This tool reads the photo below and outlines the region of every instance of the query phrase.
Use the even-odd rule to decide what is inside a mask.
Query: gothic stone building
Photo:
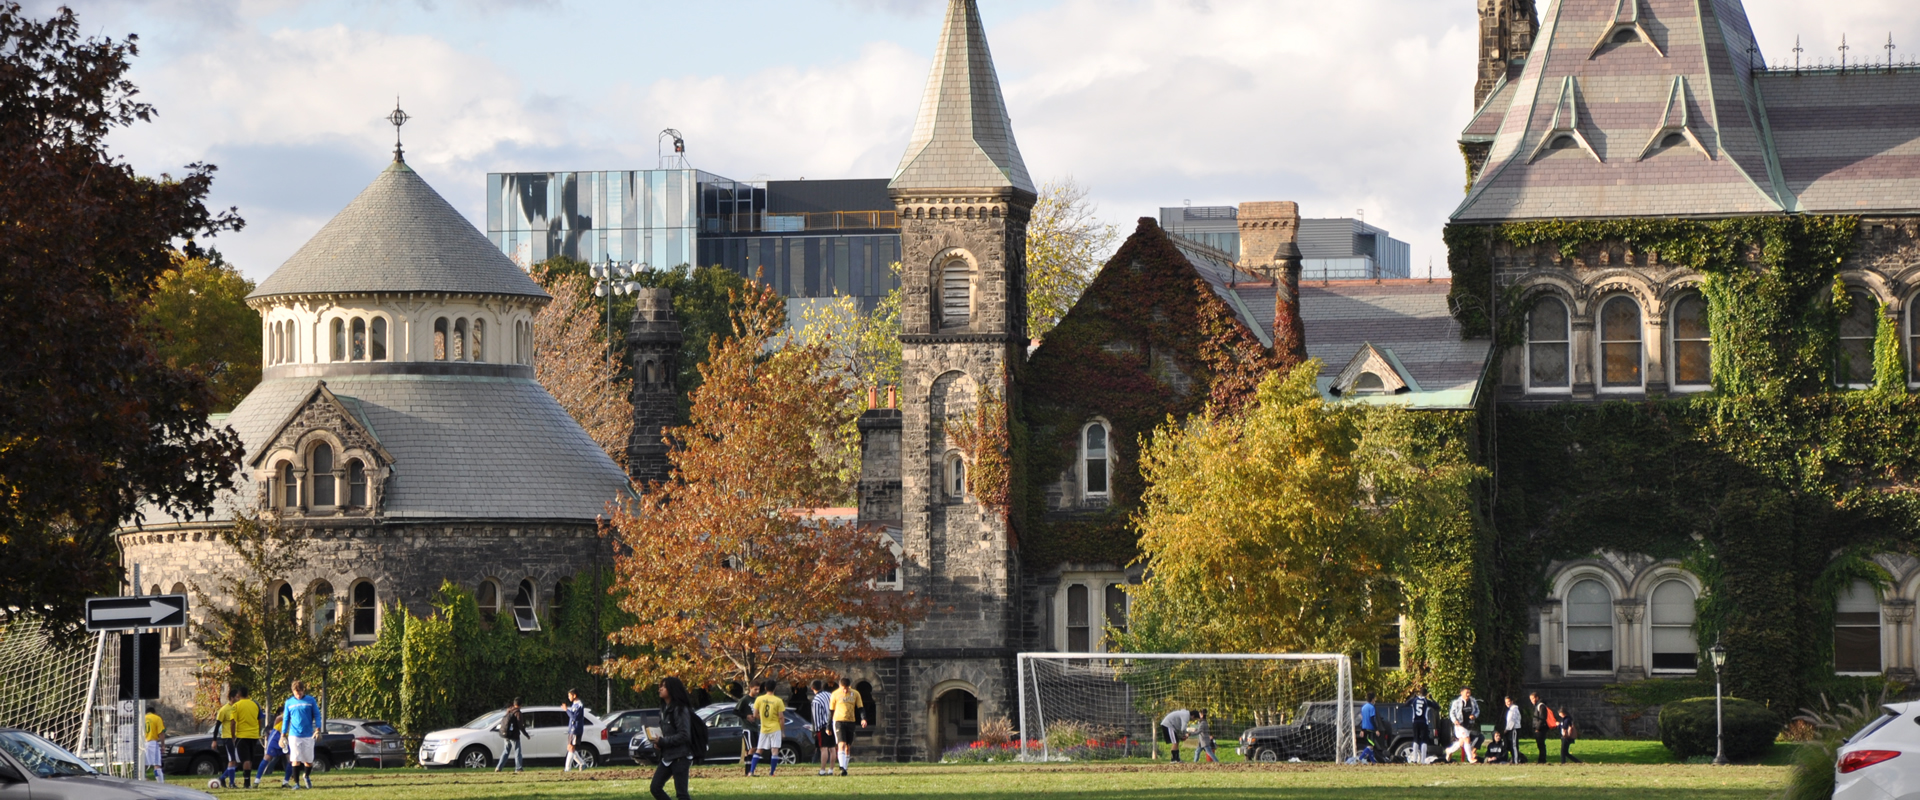
[[[515,612],[522,625],[537,625],[564,580],[611,558],[595,520],[629,491],[626,475],[534,379],[533,316],[551,298],[400,159],[396,161],[247,298],[262,315],[264,380],[230,413],[213,421],[237,431],[247,451],[235,485],[208,518],[178,519],[153,511],[118,533],[125,565],[141,565],[142,593],[185,592],[190,583],[211,591],[216,571],[236,565],[217,533],[239,513],[273,512],[312,540],[309,563],[269,590],[316,628],[343,619],[350,644],[373,641],[388,607],[396,601],[421,614],[443,580],[473,588],[483,609]],[[197,653],[176,631],[163,649],[163,711],[177,727],[212,710],[191,708]],[[671,340],[678,328],[637,326],[636,335]]]

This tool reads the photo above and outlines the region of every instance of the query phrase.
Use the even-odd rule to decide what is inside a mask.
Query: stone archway
[[[978,738],[978,696],[976,687],[963,681],[946,681],[934,687],[928,715],[928,760],[938,762],[948,749],[969,744]]]

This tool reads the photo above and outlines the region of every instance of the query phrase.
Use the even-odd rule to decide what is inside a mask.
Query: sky
[[[408,163],[483,230],[486,172],[642,169],[658,166],[658,131],[679,129],[692,166],[739,180],[890,177],[908,140],[946,0],[622,0],[69,0],[89,35],[140,37],[131,77],[159,117],[113,135],[109,147],[144,174],[176,173],[195,161],[218,166],[210,205],[238,207],[247,227],[210,242],[251,279],[264,279],[364,187],[390,159],[394,132],[385,119],[397,97],[412,118],[403,131]],[[1100,217],[1125,234],[1160,207],[1293,199],[1307,218],[1361,215],[1412,245],[1413,275],[1446,275],[1440,228],[1462,196],[1463,165],[1454,140],[1471,112],[1477,0],[978,0],[1020,148],[1037,183],[1070,178],[1088,189]],[[1797,35],[1809,61],[1835,58],[1844,33],[1854,59],[1883,59],[1886,38],[1920,56],[1920,9],[1909,0],[1746,0],[1765,57],[1790,60]],[[28,14],[46,17],[57,3],[25,0]]]

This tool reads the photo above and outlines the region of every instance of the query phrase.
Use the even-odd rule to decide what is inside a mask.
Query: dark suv
[[[1297,759],[1303,761],[1332,761],[1334,756],[1336,702],[1310,702],[1302,704],[1293,724],[1253,727],[1243,731],[1237,752],[1249,761],[1273,762]],[[1413,723],[1411,707],[1409,703],[1375,703],[1376,721],[1386,746],[1378,758],[1383,761],[1407,761],[1411,752],[1413,743]],[[1433,735],[1433,747],[1428,755],[1437,757],[1452,740],[1451,726],[1439,719],[1429,719],[1429,725]],[[1357,736],[1362,703],[1352,704],[1352,722]]]

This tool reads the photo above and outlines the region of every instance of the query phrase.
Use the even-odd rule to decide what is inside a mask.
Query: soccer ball
[[[220,781],[217,777],[208,781],[207,788],[211,790],[220,788]]]

